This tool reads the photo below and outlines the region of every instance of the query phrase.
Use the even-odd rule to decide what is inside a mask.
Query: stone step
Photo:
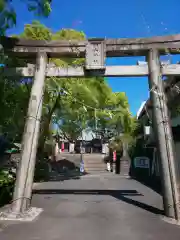
[[[99,163],[100,164],[95,163],[97,164],[89,163],[84,163],[84,165],[91,167],[105,167],[107,165],[103,164]]]
[[[106,170],[86,170],[87,173],[93,174],[94,172],[94,174],[101,173],[106,173]]]
[[[85,166],[85,169],[88,170],[105,170],[107,168],[97,168],[89,167],[89,168]]]
[[[105,172],[106,166],[106,165],[103,160],[103,156],[100,154],[91,154],[87,155],[88,154],[84,155],[84,163],[85,169],[86,171],[91,173],[94,172],[98,173],[99,172]]]
[[[86,166],[87,165],[83,166],[87,169],[96,169],[94,170],[99,169],[106,169],[106,167],[102,166],[104,167],[100,167]]]
[[[88,172],[89,171],[105,171],[107,169],[103,168],[86,168],[85,166],[85,170]]]
[[[106,164],[98,163],[88,163],[84,162],[85,165],[94,166],[98,166],[96,167],[101,166],[106,166]]]
[[[98,166],[100,167],[92,166],[85,165],[84,164],[85,168],[94,169],[105,169],[107,167],[105,166]]]
[[[101,160],[94,160],[90,159],[86,160],[88,159],[84,159],[83,158],[84,162],[91,163],[103,163],[103,164],[105,163]]]
[[[95,168],[99,168],[106,167],[106,165],[102,164],[88,164],[84,163],[85,166],[87,166]]]
[[[84,161],[84,163],[92,165],[92,164],[95,165],[107,165],[105,163],[101,162],[94,162],[88,161]]]

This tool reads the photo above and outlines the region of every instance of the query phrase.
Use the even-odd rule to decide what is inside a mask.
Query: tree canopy
[[[133,126],[133,119],[129,111],[128,99],[124,92],[113,92],[105,79],[101,77],[81,78],[63,78],[51,77],[46,79],[43,107],[43,112],[41,124],[40,145],[43,147],[46,140],[49,136],[52,124],[56,125],[63,137],[64,137],[71,141],[76,139],[80,136],[83,129],[89,129],[95,132],[95,131],[103,137],[111,137],[109,135],[130,134]],[[2,75],[1,73],[0,78],[1,89],[2,93],[0,99],[1,108],[0,125],[4,131],[8,129],[12,129],[13,135],[21,135],[24,124],[28,103],[32,81],[31,79],[23,79],[15,77],[7,78]],[[55,32],[45,26],[38,21],[34,21],[30,24],[25,25],[23,32],[17,37],[29,39],[50,40],[67,40],[71,39],[84,40],[86,37],[84,33],[71,29],[65,29]],[[82,59],[60,58],[62,59],[49,59],[49,64],[56,66],[62,66],[83,64],[85,61]],[[16,67],[20,63],[20,60],[7,58],[9,65],[16,63]],[[17,117],[19,121],[17,123]]]
[[[6,31],[8,29],[16,25],[16,21],[17,17],[16,12],[14,6],[14,4],[17,4],[23,1],[27,6],[28,11],[34,12],[36,16],[37,15],[47,17],[51,11],[51,4],[52,0],[21,0],[17,1],[11,0],[0,0],[0,35],[4,34]]]

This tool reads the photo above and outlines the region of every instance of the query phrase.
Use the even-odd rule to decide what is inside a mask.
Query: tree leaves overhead
[[[117,136],[121,133],[128,135],[132,130],[132,117],[129,111],[128,99],[125,93],[121,92],[112,92],[112,89],[108,85],[104,78],[100,77],[82,78],[63,78],[51,77],[46,79],[43,106],[43,112],[41,126],[40,146],[43,148],[45,142],[49,135],[53,123],[57,125],[62,136],[72,141],[80,137],[82,130],[86,128],[96,131],[96,130],[104,137],[108,131]],[[86,36],[83,32],[79,32],[72,29],[65,29],[55,32],[48,28],[44,25],[37,21],[34,21],[30,24],[26,24],[22,33],[18,37],[27,39],[40,40],[85,40]],[[27,99],[22,105],[23,97],[28,96],[31,86],[31,81],[28,81],[18,85],[15,88],[17,92],[16,96],[18,100],[18,109],[17,113],[21,119],[21,127],[24,123],[25,115],[25,110],[27,107]],[[49,59],[49,63],[53,66],[72,66],[83,65],[86,60],[83,59],[60,58],[62,59]],[[15,106],[15,102],[12,97],[8,99],[10,101],[8,111],[9,117]],[[21,82],[21,79],[16,79],[17,83]],[[24,110],[20,113],[19,109],[23,109]],[[18,93],[20,86],[21,92]],[[17,124],[15,120],[13,124]],[[96,125],[98,129],[94,129]]]
[[[0,133],[4,132],[8,132],[10,136],[11,137],[15,138],[17,133],[18,134],[20,138],[23,132],[24,123],[27,110],[28,102],[30,94],[30,89],[25,85],[27,84],[20,84],[20,83],[19,79],[15,78],[9,78],[9,79],[0,74],[0,103],[1,107],[0,120]]]
[[[51,40],[52,36],[51,30],[46,27],[46,26],[42,24],[38,21],[34,21],[30,24],[26,24],[24,28],[24,32],[22,33],[18,36],[17,37],[28,39],[37,40],[47,40],[47,41]]]
[[[34,12],[35,12],[36,15],[48,17],[51,11],[51,4],[52,0],[24,0],[27,4],[28,10]]]
[[[6,30],[16,25],[16,20],[17,16],[14,8],[14,4],[18,4],[18,1],[15,2],[15,0],[0,0],[0,35],[4,35],[6,31]],[[52,0],[19,0],[19,5],[22,1],[27,4],[27,9],[30,11],[35,13],[35,15],[41,16],[48,17],[51,11],[51,4]]]

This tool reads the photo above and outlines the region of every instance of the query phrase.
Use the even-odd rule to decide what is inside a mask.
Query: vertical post
[[[46,53],[40,53],[40,51],[37,55],[36,67],[33,85],[31,91],[27,116],[23,137],[21,159],[17,174],[16,182],[15,187],[13,198],[12,211],[16,213],[20,213],[25,211],[30,204],[34,174],[38,141],[42,108],[44,87],[45,74],[47,61],[47,57]]]
[[[96,108],[94,109],[94,113],[95,127],[95,135],[97,139],[97,121]]]
[[[84,150],[83,147],[83,128],[81,132],[81,137],[82,139],[80,143],[80,172],[83,173],[84,173],[84,165],[83,150]]]
[[[161,162],[161,171],[162,175],[161,176],[163,192],[163,201],[165,213],[167,217],[175,218],[177,221],[179,217],[178,200],[178,196],[176,179],[175,172],[175,160],[173,148],[173,142],[171,126],[170,125],[166,98],[164,90],[163,82],[161,78],[161,74],[159,54],[157,49],[151,49],[149,52],[147,62],[148,60],[149,72],[149,78],[150,98],[153,105],[153,109],[154,125],[158,148],[160,158]]]

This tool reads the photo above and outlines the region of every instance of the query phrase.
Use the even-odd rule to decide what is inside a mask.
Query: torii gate
[[[175,161],[173,149],[171,128],[169,124],[168,112],[161,75],[180,75],[180,65],[174,64],[161,66],[159,58],[159,54],[167,54],[167,49],[170,54],[175,54],[179,53],[180,45],[180,35],[176,35],[150,38],[128,39],[89,39],[85,41],[46,41],[18,39],[5,37],[0,39],[0,43],[7,54],[28,59],[36,58],[36,65],[31,65],[24,68],[8,69],[4,68],[5,74],[11,76],[18,73],[22,76],[26,77],[30,77],[34,76],[34,82],[32,87],[26,123],[23,138],[23,146],[20,164],[17,176],[12,206],[12,212],[16,216],[23,216],[30,207],[30,202],[32,194],[32,189],[35,165],[41,115],[45,76],[49,77],[53,76],[60,77],[75,77],[94,76],[115,77],[128,76],[126,77],[137,76],[148,76],[149,80],[150,97],[153,104],[154,122],[161,162],[163,190],[163,199],[165,215],[172,218],[179,219],[178,196],[175,169]],[[105,57],[112,57],[135,56],[146,56],[147,65],[133,66],[104,66]],[[85,66],[61,68],[57,67],[48,67],[48,57],[53,58],[67,57],[72,58],[85,58]],[[10,215],[6,214],[7,218]]]

